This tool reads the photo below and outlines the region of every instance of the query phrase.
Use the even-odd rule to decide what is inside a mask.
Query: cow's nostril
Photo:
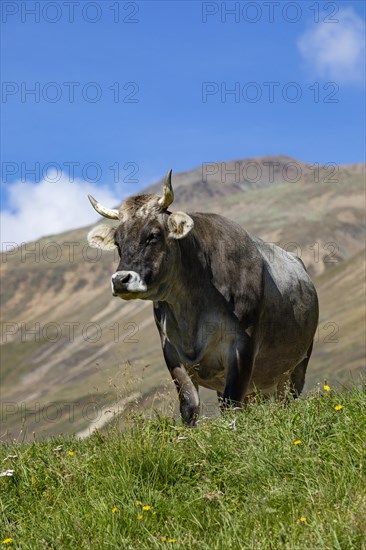
[[[132,274],[128,273],[126,274],[125,274],[119,278],[120,282],[125,284],[126,283],[131,279],[131,275]]]

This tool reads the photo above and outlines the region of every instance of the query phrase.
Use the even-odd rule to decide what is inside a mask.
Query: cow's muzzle
[[[112,293],[114,296],[118,296],[132,292],[146,292],[147,288],[146,284],[144,283],[139,274],[133,271],[117,271],[111,278]]]

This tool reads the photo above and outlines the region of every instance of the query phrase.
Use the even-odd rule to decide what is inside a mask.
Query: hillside
[[[36,549],[86,549],[94,548],[155,549],[169,547],[194,550],[251,549],[366,549],[366,481],[365,454],[366,410],[365,387],[339,393],[335,390],[315,392],[289,406],[268,402],[251,405],[244,414],[229,413],[222,417],[200,421],[197,429],[190,430],[164,417],[147,422],[144,415],[128,415],[128,427],[122,434],[113,426],[86,439],[58,437],[49,441],[24,444],[5,444],[0,447],[0,462],[10,474],[0,479],[1,541],[9,548]]]
[[[3,404],[3,437],[30,438],[33,430],[36,436],[83,431],[95,421],[102,422],[113,404],[120,410],[132,406],[125,399],[132,396],[142,410],[161,406],[174,392],[163,360],[150,302],[125,302],[111,297],[109,280],[118,262],[113,253],[103,253],[100,257],[85,245],[89,227],[47,237],[20,247],[12,254],[3,255],[1,266],[2,337],[1,354],[1,400]],[[220,213],[242,224],[249,231],[271,242],[276,242],[301,256],[314,279],[320,298],[320,321],[317,341],[308,373],[307,388],[326,379],[332,383],[345,383],[365,371],[364,308],[365,285],[364,165],[340,166],[334,174],[331,167],[322,169],[284,157],[266,157],[259,159],[245,159],[210,168],[215,174],[203,178],[202,168],[172,176],[176,198],[173,210],[210,211]],[[215,410],[215,395],[203,391],[206,410]],[[248,170],[255,165],[262,177],[257,180]],[[162,185],[159,181],[151,190],[159,193]],[[91,208],[86,198],[84,208]]]

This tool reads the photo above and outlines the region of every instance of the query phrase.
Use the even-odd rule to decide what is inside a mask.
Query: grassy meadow
[[[325,386],[288,405],[270,401],[250,405],[244,412],[228,412],[224,417],[202,418],[197,429],[187,429],[178,421],[157,415],[149,421],[140,413],[131,414],[123,434],[113,423],[85,439],[68,436],[27,443],[7,443],[0,448],[1,471],[14,470],[13,474],[0,477],[1,505],[1,547],[12,549],[150,549],[171,548],[208,550],[219,549],[366,549],[366,386],[339,392]]]

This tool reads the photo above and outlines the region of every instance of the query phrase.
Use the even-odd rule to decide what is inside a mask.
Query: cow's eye
[[[151,233],[146,240],[146,242],[147,244],[154,243],[158,241],[160,237],[160,232],[156,232]]]

